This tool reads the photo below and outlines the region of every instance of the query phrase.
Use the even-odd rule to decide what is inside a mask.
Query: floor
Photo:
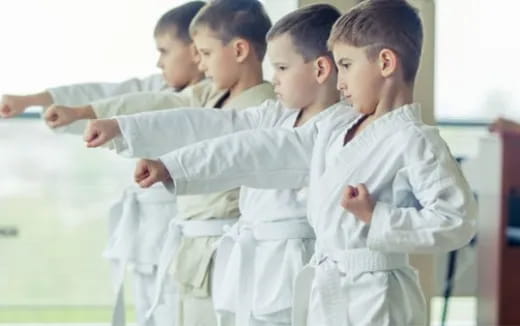
[[[448,321],[444,326],[476,326],[476,323],[474,319],[476,312],[476,298],[472,297],[455,297],[451,299],[448,311]],[[432,300],[431,311],[431,322],[430,326],[441,326],[440,322],[442,310],[443,298],[437,297]],[[44,323],[45,326],[108,326],[108,323]],[[43,323],[0,323],[0,326],[41,326]],[[135,326],[135,324],[128,323],[128,326]]]

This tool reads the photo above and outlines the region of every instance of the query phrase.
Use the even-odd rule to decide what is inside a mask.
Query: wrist
[[[376,205],[371,205],[368,209],[363,211],[360,215],[360,219],[364,221],[365,223],[369,224],[371,223],[374,211],[374,206]]]
[[[117,136],[121,136],[121,129],[118,120],[113,118],[109,120],[112,121],[114,128],[114,134],[117,138]]]
[[[50,93],[45,91],[45,92],[38,93],[30,95],[25,96],[26,107],[27,106],[40,106],[47,107],[53,104],[54,101]]]
[[[79,108],[74,108],[74,110],[76,117],[77,120],[88,119],[95,119],[97,118],[93,109],[89,104],[88,106],[78,107]]]

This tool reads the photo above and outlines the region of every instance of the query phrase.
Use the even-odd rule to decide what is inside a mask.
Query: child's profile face
[[[237,63],[234,59],[234,52],[230,42],[226,45],[209,29],[205,27],[199,27],[195,35],[193,35],[193,39],[200,56],[200,60],[199,69],[205,74],[207,78],[210,78],[218,89],[229,89],[235,84],[238,74],[237,67]]]
[[[304,58],[297,50],[293,44],[290,34],[283,34],[268,41],[267,51],[267,55],[274,70],[273,81],[274,90],[279,100],[288,108],[298,109],[305,108],[312,104],[316,96],[318,84],[315,79],[314,61],[305,62]]]
[[[188,85],[192,80],[199,73],[198,68],[198,57],[192,43],[187,43],[172,35],[172,33],[165,32],[156,36],[155,39],[157,49],[159,53],[159,57],[156,65],[161,69],[164,77],[169,86],[177,89],[181,89]]]
[[[377,60],[371,61],[368,57],[365,48],[356,47],[342,42],[337,42],[333,46],[332,50],[338,70],[338,81],[337,86],[345,99],[352,104],[355,109],[364,114],[372,114],[377,106],[379,95],[382,85],[384,79],[382,78]]]

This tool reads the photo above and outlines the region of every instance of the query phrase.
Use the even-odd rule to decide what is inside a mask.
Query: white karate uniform
[[[298,273],[309,260],[313,252],[314,236],[306,220],[306,189],[297,189],[270,190],[242,187],[240,193],[241,220],[224,237],[221,241],[215,265],[213,300],[221,325],[290,325],[293,290],[293,284]],[[118,142],[118,151],[127,151],[132,155],[158,155],[181,146],[205,139],[249,129],[274,127],[293,128],[300,111],[283,108],[280,102],[266,101],[261,106],[240,111],[177,110],[157,112],[117,118],[123,135]],[[246,241],[247,231],[252,231],[253,236]],[[276,269],[268,268],[274,264],[278,265]],[[158,138],[168,141],[156,142]],[[323,113],[313,118],[318,120]]]
[[[134,297],[138,325],[157,326],[173,326],[178,306],[176,289],[173,281],[167,280],[160,304],[155,311],[153,317],[146,321],[145,314],[150,309],[155,292],[156,265],[168,225],[176,213],[176,199],[160,185],[149,190],[145,190],[133,185],[127,188],[120,200],[116,202],[110,210],[109,223],[109,243],[103,255],[111,261],[114,269],[114,286],[116,294],[116,302],[112,321],[112,325],[125,325],[124,295],[123,286],[126,270],[129,265],[133,266],[134,286]],[[168,87],[163,77],[158,74],[142,79],[133,78],[119,83],[94,83],[78,84],[47,89],[55,104],[71,106],[85,105],[94,101],[130,93],[141,92],[162,91],[173,94],[174,90]],[[67,133],[82,134],[87,121],[82,120],[59,129]]]
[[[308,208],[309,220],[316,233],[316,252],[310,264],[300,275],[297,284],[294,306],[294,325],[328,325],[333,326],[356,325],[425,325],[425,306],[415,270],[408,264],[408,252],[444,252],[463,247],[475,234],[476,205],[472,194],[454,159],[434,127],[424,125],[420,119],[420,108],[416,105],[406,105],[380,117],[369,125],[343,147],[344,134],[362,116],[350,108],[337,107],[314,124],[291,130],[276,129],[241,132],[185,147],[160,157],[173,177],[177,194],[200,193],[242,185],[254,187],[295,188],[305,186],[310,181]],[[375,207],[371,222],[368,226],[340,206],[345,186],[364,183],[375,201]]]

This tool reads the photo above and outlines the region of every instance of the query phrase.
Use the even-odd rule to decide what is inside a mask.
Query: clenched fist
[[[81,119],[78,114],[77,110],[73,108],[64,106],[56,105],[51,105],[44,113],[43,117],[47,125],[51,128],[55,128],[68,125],[77,120]]]
[[[356,186],[347,186],[342,197],[341,206],[355,215],[355,217],[364,222],[368,224],[371,222],[374,208],[375,204],[368,191],[364,184],[360,184]]]
[[[158,182],[165,182],[171,180],[171,177],[168,171],[162,162],[157,160],[151,160],[141,159],[137,164],[136,169],[134,174],[135,182],[139,184],[143,188],[147,188]]]
[[[3,95],[0,104],[0,118],[9,118],[14,117],[23,113],[28,107],[33,106],[43,106],[45,107],[52,104],[53,100],[50,94],[46,92],[38,93],[38,94],[18,96],[19,95]]]
[[[0,104],[0,117],[5,118],[10,118],[22,114],[30,104],[25,96],[3,95]]]
[[[101,119],[99,120],[93,120],[89,121],[84,133],[84,140],[87,144],[86,143],[87,147],[98,147],[104,144],[113,139],[121,134],[120,128],[118,123],[116,119]]]

